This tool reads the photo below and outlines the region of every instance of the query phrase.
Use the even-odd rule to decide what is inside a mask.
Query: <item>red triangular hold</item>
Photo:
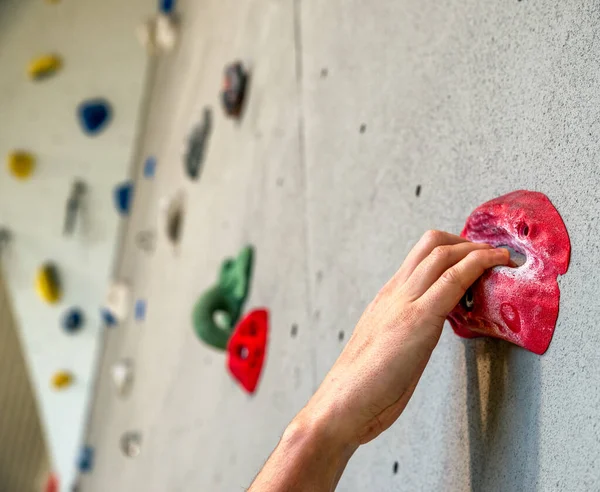
[[[266,351],[268,328],[268,311],[264,309],[258,309],[250,312],[239,322],[229,340],[227,347],[227,365],[230,372],[246,391],[252,394],[256,389],[262,369]]]

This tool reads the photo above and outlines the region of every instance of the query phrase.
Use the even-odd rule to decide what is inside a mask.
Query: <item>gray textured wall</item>
[[[98,463],[84,490],[155,490],[235,490],[249,484],[289,420],[317,386],[341,349],[363,308],[401,262],[411,245],[430,227],[458,232],[471,210],[488,199],[522,187],[547,193],[565,220],[573,247],[570,271],[560,279],[561,311],[551,348],[541,357],[498,341],[461,341],[447,328],[405,414],[389,432],[357,452],[340,483],[339,490],[544,490],[597,490],[600,434],[597,424],[598,332],[598,187],[600,87],[600,42],[596,34],[600,10],[595,2],[475,1],[252,0],[241,5],[233,0],[180,1],[183,35],[179,50],[158,65],[152,110],[143,145],[160,159],[155,183],[141,182],[122,265],[138,293],[148,298],[148,317],[143,327],[131,323],[110,333],[89,440],[98,447]],[[188,319],[195,297],[214,280],[221,257],[235,252],[246,240],[256,244],[258,256],[250,306],[267,305],[272,311],[272,334],[264,378],[254,399],[241,394],[224,371],[224,358],[196,341]],[[216,106],[223,63],[240,55],[254,66],[249,108],[241,125],[233,124],[218,114],[204,171],[198,184],[186,182],[180,161],[185,139],[205,104]],[[154,256],[142,256],[131,241],[136,230],[156,223],[157,200],[180,189],[186,193],[188,208],[181,250],[175,255],[160,237]],[[108,386],[109,364],[124,354],[136,358],[138,380],[130,399],[118,402]],[[133,428],[144,432],[143,454],[133,461],[121,456],[117,444],[120,433]],[[298,323],[298,337],[290,337],[290,326]]]

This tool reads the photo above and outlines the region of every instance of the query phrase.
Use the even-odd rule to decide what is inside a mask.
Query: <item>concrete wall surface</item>
[[[117,491],[238,490],[248,485],[276,443],[286,425],[313,392],[341,350],[362,311],[426,229],[436,228],[459,232],[470,212],[484,201],[520,188],[545,192],[563,216],[573,245],[570,271],[560,279],[561,309],[553,342],[543,357],[499,341],[458,339],[447,326],[409,406],[393,428],[355,453],[341,481],[338,490],[564,491],[595,490],[600,479],[600,430],[597,425],[599,362],[598,244],[600,69],[597,2],[567,1],[554,4],[533,0],[502,2],[457,1],[253,0],[241,4],[232,0],[180,1],[182,38],[177,51],[159,60],[153,80],[152,103],[141,144],[146,155],[157,155],[158,171],[154,181],[144,181],[138,168],[139,189],[123,254],[122,275],[131,279],[136,296],[148,300],[147,319],[109,333],[88,440],[97,450],[96,468],[81,481],[84,491]],[[257,245],[257,261],[249,307],[267,306],[273,315],[268,358],[259,391],[252,399],[241,392],[226,373],[224,356],[202,345],[191,330],[190,313],[199,294],[214,281],[221,259],[248,242]],[[156,251],[146,255],[133,241],[140,230],[156,228],[159,200],[179,192],[185,194],[186,214],[181,247],[174,251],[158,229]],[[240,125],[223,118],[218,99],[223,65],[238,57],[252,66],[249,106]],[[215,109],[215,121],[204,169],[198,183],[186,180],[182,162],[186,138],[207,104]],[[129,399],[118,400],[110,385],[109,366],[121,357],[131,357],[136,363],[136,381]],[[144,436],[140,456],[131,460],[119,451],[119,436],[132,429]]]
[[[63,1],[55,4],[36,0],[0,0],[0,156],[3,168],[0,177],[0,225],[11,230],[12,240],[2,257],[4,275],[40,412],[54,471],[58,474],[66,491],[73,480],[94,384],[101,336],[100,307],[103,303],[111,273],[117,233],[121,220],[113,205],[113,187],[127,177],[136,138],[138,112],[145,81],[147,58],[135,35],[135,27],[155,6],[147,0]],[[113,107],[112,123],[100,134],[90,138],[79,129],[76,109],[81,100],[97,97],[107,98]],[[47,306],[36,294],[34,283],[37,269],[46,261],[54,261],[60,273],[64,292],[60,304]],[[14,149],[24,149],[36,155],[36,170],[28,181],[17,181],[6,170],[5,156]],[[87,188],[83,208],[72,236],[63,236],[66,205],[75,179],[83,180]],[[27,80],[27,68],[31,59],[48,53],[60,55],[64,68],[54,76],[40,81]],[[61,329],[61,320],[66,311],[75,305],[85,313],[86,323],[80,333],[70,335]],[[55,391],[50,384],[53,373],[65,369],[74,375],[74,385],[63,391]]]

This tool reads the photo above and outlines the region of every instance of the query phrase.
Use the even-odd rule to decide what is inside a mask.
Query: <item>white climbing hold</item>
[[[115,281],[109,288],[104,306],[105,320],[111,317],[114,319],[114,323],[108,323],[111,324],[117,324],[122,322],[128,317],[131,297],[131,289],[127,283],[120,281]]]
[[[133,380],[133,362],[128,359],[124,359],[114,364],[111,368],[111,375],[117,392],[120,396],[124,396],[128,394],[131,388]]]
[[[167,53],[173,50],[177,43],[178,35],[178,28],[173,16],[162,14],[158,14],[140,25],[137,29],[137,36],[140,42],[150,55],[158,55],[162,53]]]

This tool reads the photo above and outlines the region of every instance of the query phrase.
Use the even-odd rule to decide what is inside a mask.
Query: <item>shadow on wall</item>
[[[10,300],[1,273],[0,276],[0,407],[1,411],[0,426],[1,443],[0,450],[0,490],[25,492],[42,490],[41,486],[50,473],[50,462],[40,421],[37,405],[12,312]]]
[[[539,417],[541,393],[539,356],[502,341],[490,339],[469,340],[464,343],[467,380],[467,400],[471,490],[475,492],[495,490],[535,490],[538,476]]]

